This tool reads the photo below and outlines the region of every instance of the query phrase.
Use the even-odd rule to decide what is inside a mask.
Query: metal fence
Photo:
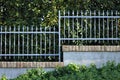
[[[120,13],[117,11],[59,11],[58,22],[58,27],[51,27],[31,26],[0,26],[0,60],[3,61],[61,61],[62,57],[61,56],[62,51],[61,49],[61,45],[119,45],[120,43]]]
[[[86,45],[115,45],[120,44],[120,15],[119,17],[120,13],[117,11],[98,11],[94,10],[96,11],[66,11],[60,12],[59,10],[59,26],[61,30],[61,40],[63,40],[63,44],[72,44],[81,45],[79,44]]]
[[[55,28],[57,27],[44,27],[44,28],[37,26],[0,26],[0,57],[1,55],[0,60],[11,61],[45,61],[50,60],[48,61],[52,60],[56,61],[60,61],[60,58],[59,45],[58,41],[59,43],[59,31]]]

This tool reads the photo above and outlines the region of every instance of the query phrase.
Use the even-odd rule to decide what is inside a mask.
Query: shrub
[[[96,65],[92,64],[88,67],[84,66],[85,65],[80,66],[75,64],[70,64],[64,67],[59,67],[54,70],[55,71],[46,72],[42,69],[41,68],[28,70],[27,73],[21,75],[14,79],[10,79],[13,80],[120,80],[120,64],[117,64],[117,65],[113,62],[107,62],[106,65],[102,65],[104,66],[100,68],[96,68]],[[4,76],[0,79],[3,80],[7,80],[5,76]]]
[[[0,80],[7,80],[7,77],[4,75],[3,74]]]

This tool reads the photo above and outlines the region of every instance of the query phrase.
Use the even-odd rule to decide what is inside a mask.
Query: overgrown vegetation
[[[42,68],[29,70],[27,73],[21,75],[14,79],[10,79],[13,80],[120,80],[120,64],[117,65],[113,62],[107,62],[107,64],[100,68],[95,68],[97,67],[93,64],[92,64],[88,67],[87,67],[83,65],[81,66],[73,64],[70,64],[64,67],[59,67],[54,70],[55,71],[46,72],[41,69]],[[5,80],[7,79],[3,79],[1,80]]]
[[[44,26],[52,26],[57,25],[58,19],[58,10],[89,10],[120,10],[120,1],[118,0],[0,0],[0,24],[3,25],[13,25],[17,24],[30,25],[40,25],[40,24]]]

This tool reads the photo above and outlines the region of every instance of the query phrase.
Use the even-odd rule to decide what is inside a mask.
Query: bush
[[[75,64],[70,64],[64,67],[59,67],[54,70],[55,71],[46,72],[41,69],[42,68],[38,69],[34,69],[27,71],[27,73],[21,75],[14,79],[10,79],[13,80],[120,80],[120,64],[117,65],[113,62],[107,62],[105,66],[104,64],[103,67],[99,68],[95,68],[97,67],[93,64],[92,63],[89,67],[83,66],[85,65],[80,66]],[[3,78],[0,80],[6,80],[8,79],[3,79]]]
[[[4,75],[3,74],[0,80],[7,80],[7,77]]]

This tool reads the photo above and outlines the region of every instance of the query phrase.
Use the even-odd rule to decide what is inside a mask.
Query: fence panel
[[[73,44],[82,45],[80,44],[85,45],[116,45],[120,44],[120,13],[117,11],[95,11],[97,10],[91,11],[84,11],[80,10],[82,11],[65,11],[61,12],[59,11],[60,16],[59,14],[60,22],[61,24],[59,26],[61,30],[61,40],[63,40],[63,44],[68,44],[75,45]]]
[[[0,60],[3,61],[49,61],[47,60],[52,61],[60,61],[59,54],[60,56],[60,53],[58,49],[59,49],[59,43],[58,45],[59,39],[59,32],[56,27],[47,27],[31,26],[0,26]]]

